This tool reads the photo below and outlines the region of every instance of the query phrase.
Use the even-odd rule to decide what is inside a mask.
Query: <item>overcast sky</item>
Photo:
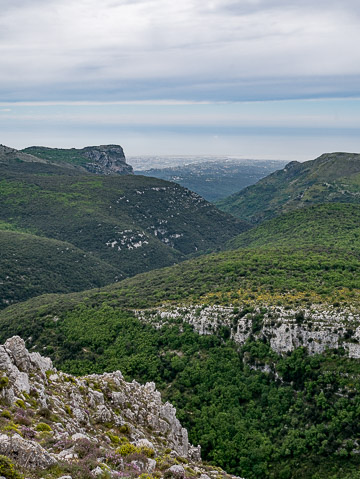
[[[177,3],[169,0],[0,0],[0,115],[1,143],[19,147],[35,144],[64,147],[107,142],[122,144],[128,154],[225,154],[276,158],[305,159],[333,149],[360,151],[360,80],[360,2],[353,0],[308,0],[183,0]]]

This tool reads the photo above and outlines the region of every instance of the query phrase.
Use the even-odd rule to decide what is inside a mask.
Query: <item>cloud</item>
[[[0,101],[13,100],[140,100],[220,101],[360,95],[360,50],[353,47],[360,42],[359,15],[360,8],[357,2],[348,0],[341,2],[319,0],[316,4],[308,0],[287,0],[244,0],[237,2],[230,0],[185,0],[176,3],[169,0],[105,0],[100,3],[96,0],[11,0],[1,0],[0,35],[1,66],[0,79]]]

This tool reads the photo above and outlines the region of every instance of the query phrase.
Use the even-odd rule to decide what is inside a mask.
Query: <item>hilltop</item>
[[[256,183],[233,195],[218,202],[217,206],[224,211],[228,212],[244,220],[256,223],[266,220],[285,212],[320,203],[336,202],[345,203],[360,203],[360,155],[351,153],[332,153],[322,155],[317,159],[301,163],[295,161],[288,164],[281,170],[277,171]]]
[[[69,165],[80,168],[85,171],[96,174],[103,174],[107,175],[114,174],[118,174],[122,175],[133,174],[132,166],[127,164],[123,149],[120,145],[101,145],[99,146],[91,146],[80,149],[70,148],[72,149],[63,149],[38,146],[29,147],[22,150],[23,153],[29,154],[43,160],[59,165]]]
[[[37,157],[27,153],[8,147],[4,145],[0,145],[0,163],[7,163],[7,164],[19,162],[39,163],[39,162],[47,164],[47,159],[41,159]]]

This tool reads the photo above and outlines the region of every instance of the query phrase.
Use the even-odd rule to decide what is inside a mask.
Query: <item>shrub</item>
[[[26,406],[24,401],[20,399],[18,399],[15,403],[17,406],[23,409],[26,409]]]
[[[30,426],[32,421],[26,416],[22,414],[16,414],[14,418],[14,422],[18,424],[20,424],[26,426]]]
[[[120,442],[120,438],[118,436],[114,435],[110,432],[107,432],[107,435],[113,444],[119,444]]]
[[[10,420],[12,417],[11,413],[9,413],[11,412],[7,410],[3,410],[1,413],[1,417],[3,417]]]
[[[24,425],[21,428],[21,435],[26,439],[33,439],[35,436],[35,432],[30,428]]]
[[[16,471],[15,468],[14,464],[6,456],[0,455],[0,475],[4,476],[7,479],[23,479],[23,476]]]
[[[141,446],[140,448],[140,452],[145,455],[145,456],[149,458],[153,458],[155,456],[155,452],[154,449],[151,448],[146,446]]]
[[[140,452],[140,448],[139,448],[134,445],[130,443],[126,443],[124,444],[118,448],[116,450],[117,453],[123,456],[126,456],[133,453],[137,453]]]
[[[69,416],[72,416],[72,410],[70,406],[69,405],[65,405],[64,408],[66,412]]]
[[[98,445],[93,443],[87,439],[84,438],[79,440],[75,442],[74,450],[78,455],[80,459],[86,458],[88,462],[89,461],[95,461],[99,454],[99,449]]]
[[[44,432],[44,431],[48,432],[52,431],[52,429],[48,424],[44,423],[41,422],[36,425],[36,431]]]
[[[5,426],[4,431],[13,431],[19,434],[21,433],[19,429],[19,426],[17,425],[12,421],[10,421],[6,427]]]
[[[9,378],[6,376],[2,376],[0,379],[0,390],[1,390],[7,387],[9,382]]]
[[[125,424],[119,427],[119,431],[124,434],[129,434],[131,430],[129,425],[127,424]]]
[[[298,311],[295,315],[295,319],[297,324],[301,324],[303,323],[305,319],[305,315],[304,311]]]
[[[45,418],[48,419],[50,419],[51,415],[51,413],[50,409],[46,408],[42,408],[39,410],[39,414]]]

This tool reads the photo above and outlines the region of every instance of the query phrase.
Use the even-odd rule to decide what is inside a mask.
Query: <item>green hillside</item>
[[[289,163],[285,168],[270,175],[251,186],[217,203],[219,208],[247,221],[258,223],[283,213],[314,204],[333,202],[340,203],[360,203],[360,155],[348,153],[325,154],[314,160],[302,163],[294,162]]]
[[[228,249],[268,247],[286,247],[291,246],[304,248],[310,246],[335,247],[339,249],[356,252],[360,250],[360,205],[335,203],[329,203],[307,207],[284,214],[263,223],[229,241],[227,245]]]
[[[10,238],[10,233],[2,233],[2,258],[5,276],[9,276],[8,271],[12,271],[11,278],[3,283],[1,306],[44,293],[77,291],[107,284],[137,273],[170,265],[183,260],[188,256],[220,248],[226,241],[248,228],[247,224],[221,212],[197,195],[177,185],[165,181],[133,175],[94,175],[74,168],[66,164],[61,166],[6,147],[0,147],[0,230],[12,230],[31,234],[25,242],[24,236],[14,234],[14,244],[7,243],[6,237]],[[57,247],[83,259],[79,264],[74,259],[76,268],[71,268],[71,257],[67,254],[60,259],[57,254]],[[22,272],[21,265],[31,269],[32,280],[28,270]],[[64,277],[60,279],[61,268],[64,268]],[[67,243],[59,246],[54,240]]]
[[[88,160],[83,154],[81,149],[77,149],[73,148],[69,149],[53,148],[38,146],[31,146],[33,147],[28,147],[22,150],[23,153],[26,153],[45,160],[49,160],[56,163],[66,163],[79,166],[83,166]]]
[[[0,220],[14,225],[22,229],[31,230],[34,234],[68,242],[85,251],[96,255],[113,266],[126,275],[131,275],[139,272],[164,266],[179,261],[189,254],[216,248],[246,228],[245,224],[221,212],[197,195],[177,185],[161,180],[137,176],[95,176],[87,174],[56,174],[52,171],[48,174],[44,168],[29,172],[24,168],[2,167],[0,186]]]
[[[169,319],[159,328],[138,319],[133,308],[156,308],[163,304],[196,308],[195,316],[207,305],[231,306],[235,323],[245,315],[251,315],[254,335],[271,306],[299,310],[329,305],[336,308],[358,307],[360,290],[360,253],[325,246],[303,248],[261,248],[230,251],[199,257],[159,271],[144,273],[103,289],[65,295],[47,295],[10,307],[0,313],[0,341],[16,333],[27,339],[28,347],[46,351],[63,370],[76,373],[109,371],[120,368],[126,376],[141,381],[154,380],[164,396],[176,405],[180,419],[190,431],[190,440],[202,445],[204,458],[219,464],[235,474],[249,479],[272,478],[325,479],[353,473],[360,465],[354,442],[359,433],[360,405],[360,366],[358,360],[349,358],[339,349],[310,357],[302,347],[284,356],[272,351],[267,340],[260,341],[252,334],[241,347],[230,339],[228,327],[220,328],[216,334],[202,336],[177,318]],[[271,374],[262,371],[271,365]]]
[[[14,302],[22,301],[41,294],[52,292],[64,293],[102,286],[115,281],[119,274],[117,269],[90,254],[79,249],[68,243],[63,242],[16,231],[2,230],[8,226],[0,223],[0,309]]]

